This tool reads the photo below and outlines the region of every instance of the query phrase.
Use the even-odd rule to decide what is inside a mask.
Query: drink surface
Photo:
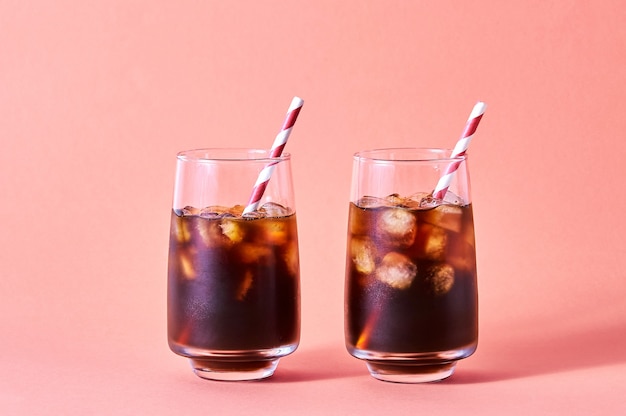
[[[477,341],[477,299],[474,230],[471,204],[459,205],[417,199],[406,199],[392,195],[384,200],[367,197],[350,204],[347,257],[346,302],[346,345],[351,352],[362,350],[387,353],[426,354],[460,349],[473,350]]]
[[[187,356],[196,350],[210,350],[215,353],[233,351],[262,350],[297,344],[299,339],[299,273],[296,216],[279,206],[269,207],[247,219],[241,216],[242,207],[227,208],[215,207],[201,210],[188,207],[182,210],[173,210],[171,218],[170,247],[168,271],[168,328],[170,349]]]

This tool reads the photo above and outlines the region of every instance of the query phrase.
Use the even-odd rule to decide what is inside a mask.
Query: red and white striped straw
[[[274,158],[280,157],[295,123],[303,104],[303,100],[298,97],[294,97],[288,110],[285,120],[279,133],[278,133],[270,150],[269,157]],[[275,167],[278,161],[274,161],[267,164],[260,173],[257,179],[248,203],[243,212],[245,214],[256,210],[263,195]]]
[[[455,146],[450,157],[452,158],[456,158],[460,156],[464,156],[467,150],[482,117],[486,109],[486,103],[478,101],[474,107],[467,121],[462,134]],[[441,176],[433,193],[434,198],[443,200],[443,199],[447,192],[452,179],[458,168],[462,162],[462,160],[458,160],[449,165],[444,175]]]

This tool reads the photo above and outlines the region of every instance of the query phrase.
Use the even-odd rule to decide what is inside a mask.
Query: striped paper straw
[[[468,119],[460,139],[459,139],[454,148],[450,157],[453,158],[464,156],[474,135],[480,121],[486,109],[486,104],[483,102],[477,102],[472,111]],[[447,192],[453,177],[458,168],[462,162],[462,160],[458,160],[449,165],[444,175],[441,176],[433,193],[433,197],[437,199],[443,200]]]
[[[277,158],[281,155],[301,109],[304,101],[298,97],[294,97],[288,110],[285,120],[281,129],[277,135],[271,148],[269,158]],[[278,161],[272,161],[266,165],[260,173],[255,184],[248,203],[242,214],[256,211],[275,167]]]

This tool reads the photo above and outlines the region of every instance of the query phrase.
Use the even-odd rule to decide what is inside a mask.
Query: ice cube
[[[224,214],[228,212],[228,208],[221,206],[210,206],[208,207],[202,208],[199,213],[199,217],[200,216],[204,218],[221,218]]]
[[[241,217],[245,208],[243,205],[236,205],[228,209],[227,213],[236,217]]]
[[[452,192],[448,191],[445,196],[444,195],[443,201],[449,204],[463,206],[461,205],[466,205],[466,204],[462,198]]]
[[[349,213],[349,219],[348,230],[350,234],[355,235],[368,235],[370,231],[374,229],[373,221],[376,211],[372,210],[363,209],[360,207],[351,206]]]
[[[457,233],[461,231],[463,223],[463,211],[461,207],[457,205],[451,205],[445,204],[423,212],[423,220],[428,223]]]
[[[457,270],[471,273],[475,273],[476,267],[476,256],[474,244],[469,242],[464,238],[449,239],[446,261],[457,269]]]
[[[275,220],[269,220],[269,218],[262,229],[262,240],[267,244],[279,246],[285,244],[288,240],[290,232],[288,225],[284,220],[277,219]],[[295,229],[293,232],[295,233]]]
[[[239,256],[242,263],[249,265],[254,264],[266,264],[272,259],[272,255],[273,251],[269,245],[263,244],[249,243],[246,242],[239,244],[238,249]]]
[[[407,208],[412,209],[422,209],[424,201],[427,201],[430,195],[430,194],[422,192],[420,193],[416,193],[404,199],[403,205]]]
[[[238,243],[242,241],[244,236],[244,231],[241,226],[239,222],[236,220],[225,218],[224,219],[219,226],[221,229],[222,234],[226,236],[230,241],[234,243]]]
[[[431,209],[441,205],[441,200],[435,198],[431,195],[429,193],[429,195],[423,198],[420,202],[420,208],[423,209]]]
[[[364,274],[369,274],[373,272],[375,268],[376,248],[369,238],[352,238],[350,242],[350,251],[352,260],[357,271]]]
[[[299,252],[297,243],[295,241],[288,245],[285,249],[284,256],[284,260],[288,271],[291,276],[296,277],[299,275]]]
[[[286,207],[274,202],[268,202],[263,204],[259,210],[260,212],[264,213],[269,217],[284,217],[289,216],[292,212],[291,208]]]
[[[183,216],[187,216],[198,215],[200,211],[200,209],[190,206],[186,206],[182,208],[181,212]]]
[[[241,205],[236,205],[232,207],[229,207],[217,205],[211,205],[213,206],[208,206],[198,211],[197,215],[206,218],[214,218],[237,217],[241,217],[244,207]]]
[[[171,227],[171,235],[175,238],[176,242],[181,243],[186,243],[190,241],[191,237],[190,231],[186,220],[179,216],[175,216],[172,220]]]
[[[407,247],[413,244],[417,230],[416,219],[414,215],[408,210],[401,208],[390,208],[382,212],[378,220],[377,227],[379,232],[388,243],[395,246]]]
[[[197,277],[197,273],[194,266],[193,261],[193,254],[186,250],[181,250],[178,254],[178,262],[180,270],[181,276],[188,280],[192,280]]]
[[[417,273],[417,266],[405,255],[395,252],[390,252],[385,255],[382,260],[375,273],[377,279],[382,282],[396,289],[406,289],[410,287]]]
[[[200,218],[196,224],[196,228],[201,239],[204,244],[208,247],[216,247],[230,240],[228,240],[220,227],[221,223],[217,220],[204,219]]]
[[[240,283],[238,287],[236,296],[237,300],[242,301],[244,300],[253,283],[253,274],[251,270],[246,270],[243,279]]]
[[[446,232],[443,228],[437,227],[427,223],[421,223],[418,231],[417,238],[420,243],[418,245],[418,251],[417,255],[421,258],[438,261],[442,261],[445,259],[448,237]]]
[[[258,211],[249,211],[251,212],[242,213],[242,218],[249,219],[261,219],[266,217],[266,214]]]
[[[386,206],[395,207],[405,206],[404,205],[405,199],[400,196],[399,194],[395,193],[390,195],[389,195],[383,199],[386,201]]]
[[[361,208],[376,208],[381,207],[388,206],[388,202],[385,199],[371,196],[364,196],[355,202],[355,206],[356,205]]]
[[[426,280],[432,293],[438,296],[444,295],[450,291],[454,283],[455,277],[455,272],[453,267],[448,264],[438,264],[428,268]]]

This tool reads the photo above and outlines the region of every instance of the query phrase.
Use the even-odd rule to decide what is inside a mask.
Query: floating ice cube
[[[454,284],[455,276],[454,268],[447,264],[438,264],[428,268],[426,280],[433,294],[440,296],[449,292]]]
[[[461,207],[456,205],[451,205],[445,204],[424,212],[422,217],[424,221],[431,224],[457,233],[461,231],[463,223],[463,212]]]
[[[416,193],[404,199],[404,206],[410,209],[423,209],[425,201],[428,201],[430,194],[422,192],[423,193]]]
[[[249,219],[261,219],[266,217],[267,215],[264,213],[257,211],[249,211],[251,212],[242,213],[242,218]]]
[[[298,246],[295,241],[288,245],[285,249],[284,256],[284,260],[288,271],[291,276],[296,277],[299,275],[299,255]]]
[[[244,243],[239,244],[238,249],[239,256],[242,263],[247,264],[267,264],[272,258],[272,251],[271,247],[265,244],[261,243],[257,244],[244,242]]]
[[[457,238],[449,240],[446,261],[453,266],[456,270],[471,273],[475,273],[476,267],[476,258],[475,247],[473,241],[473,237],[471,243],[464,238]]]
[[[264,224],[263,231],[263,241],[267,244],[275,245],[280,246],[284,244],[288,241],[289,235],[289,231],[288,223],[279,219],[274,220],[267,220],[268,222]]]
[[[457,195],[452,192],[448,191],[445,196],[444,195],[443,201],[449,204],[457,205],[462,206],[462,205],[466,205],[465,201],[461,197]]]
[[[245,208],[243,205],[236,205],[228,209],[228,214],[230,214],[236,217],[241,217],[243,212]]]
[[[269,217],[284,217],[289,215],[293,212],[290,208],[286,207],[274,202],[268,202],[263,204],[259,210],[260,212],[264,213]]]
[[[251,270],[246,270],[243,278],[238,287],[236,295],[237,300],[242,301],[244,300],[253,283],[253,274]]]
[[[221,229],[222,234],[226,236],[230,241],[234,243],[238,243],[242,241],[244,236],[244,231],[238,221],[226,218],[225,218],[219,226]]]
[[[400,196],[399,194],[395,193],[384,198],[385,203],[386,201],[386,206],[395,207],[405,206],[404,205],[405,199]]]
[[[220,227],[221,222],[220,224],[219,220],[212,220],[198,219],[196,226],[197,231],[203,243],[208,247],[215,247],[228,241],[228,240]]]
[[[228,207],[216,205],[213,205],[200,209],[196,215],[206,218],[214,218],[237,217],[241,217],[244,207],[241,205],[236,205],[232,207]]]
[[[190,241],[191,236],[187,221],[185,221],[181,216],[174,216],[171,225],[171,233],[174,237],[178,243],[185,243]]]
[[[381,263],[375,273],[377,279],[382,282],[396,289],[406,289],[410,287],[417,273],[417,266],[405,255],[395,252],[390,252],[384,256]]]
[[[186,206],[180,210],[183,216],[199,215],[200,209],[190,206]]]
[[[364,274],[369,274],[373,272],[375,268],[376,248],[374,244],[367,238],[359,239],[361,238],[352,238],[350,244],[351,257],[357,271]]]
[[[393,245],[398,246],[408,247],[414,242],[417,229],[415,216],[408,210],[401,208],[392,208],[382,212],[377,222],[378,231],[387,242]]]
[[[388,202],[385,199],[371,196],[364,196],[354,203],[361,208],[376,208],[381,207],[388,206]]]
[[[228,212],[228,208],[227,207],[219,206],[211,206],[203,208],[202,208],[199,213],[199,217],[200,216],[204,218],[221,218],[224,214]]]
[[[348,230],[350,234],[355,235],[368,235],[374,227],[372,223],[375,212],[358,207],[350,206],[349,217]]]
[[[420,224],[418,237],[421,242],[421,253],[419,253],[420,257],[432,260],[441,260],[445,259],[448,237],[445,230],[443,228],[437,227],[427,223]]]
[[[178,252],[178,259],[177,259],[181,274],[184,278],[188,280],[192,280],[197,277],[197,273],[194,266],[193,261],[193,254],[186,250],[182,250]]]

